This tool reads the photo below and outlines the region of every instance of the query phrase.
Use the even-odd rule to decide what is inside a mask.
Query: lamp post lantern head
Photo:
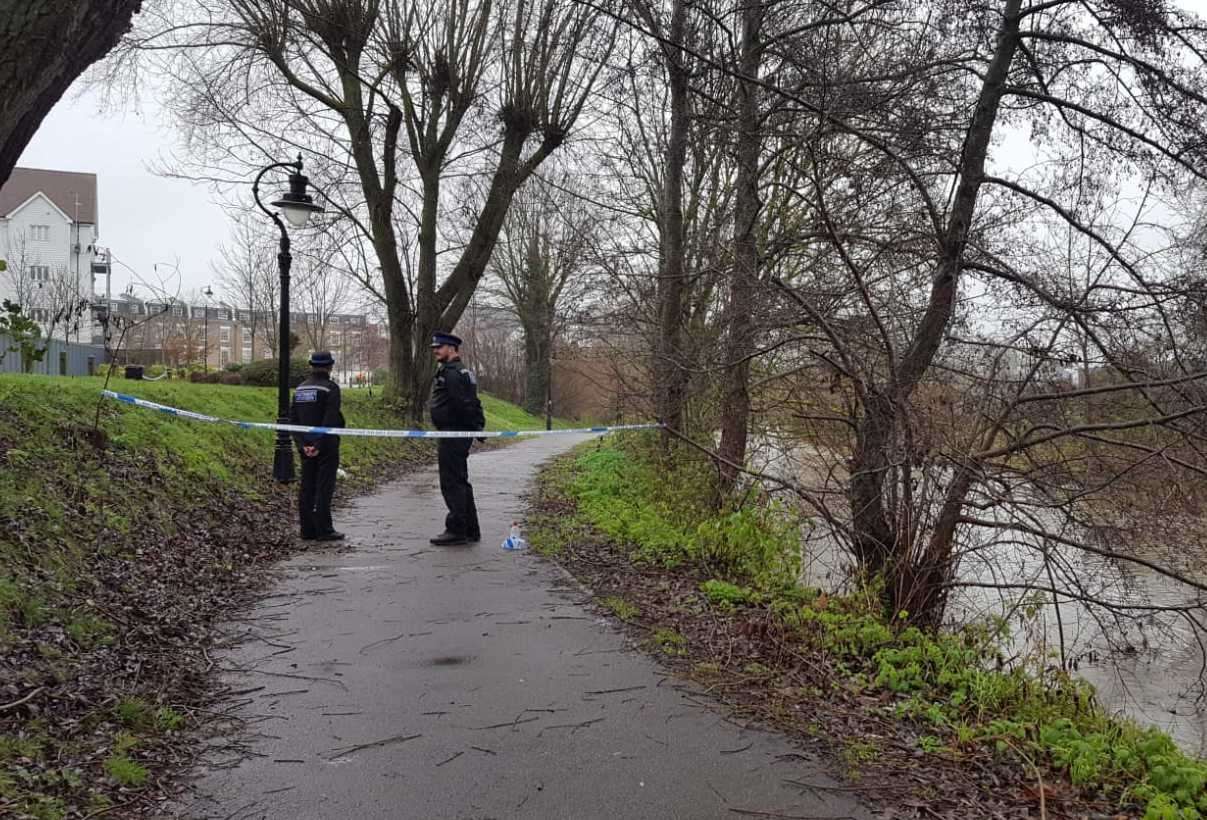
[[[315,204],[312,197],[307,193],[309,179],[302,172],[302,161],[300,155],[296,165],[298,170],[289,177],[290,191],[282,195],[280,199],[272,203],[273,207],[280,209],[291,226],[299,228],[304,226],[312,213],[319,213],[323,211],[322,206]]]

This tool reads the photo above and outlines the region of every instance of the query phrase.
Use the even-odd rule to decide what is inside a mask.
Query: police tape
[[[257,429],[305,434],[328,434],[332,435],[389,438],[512,438],[516,437],[600,433],[623,431],[660,429],[660,423],[605,426],[569,429],[496,431],[442,431],[353,428],[334,428],[263,422],[252,422],[227,419],[172,407],[114,391],[102,390],[103,396],[124,403],[199,422],[229,424],[244,429]]]

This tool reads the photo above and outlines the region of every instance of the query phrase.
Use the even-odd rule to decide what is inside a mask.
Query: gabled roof
[[[97,179],[96,174],[24,168],[14,168],[9,180],[0,189],[0,216],[8,217],[40,191],[71,219],[77,219],[82,223],[97,224]]]
[[[38,201],[43,201],[49,203],[52,208],[61,215],[65,222],[71,222],[71,216],[62,211],[62,209],[42,191],[37,191],[24,202],[8,211],[0,216],[10,218],[15,217],[17,213],[33,202]]]

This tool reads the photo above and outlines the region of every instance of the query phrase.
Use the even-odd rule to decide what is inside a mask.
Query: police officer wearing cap
[[[328,541],[342,540],[345,536],[333,529],[331,506],[339,463],[339,436],[320,433],[294,433],[293,438],[301,456],[302,465],[299,498],[299,512],[302,538],[307,540]],[[310,356],[311,375],[295,389],[290,412],[291,423],[311,427],[342,428],[346,425],[341,409],[340,387],[329,378],[335,360],[330,352],[320,351]]]
[[[434,379],[430,402],[431,419],[437,430],[480,431],[485,427],[484,413],[477,392],[476,376],[460,361],[459,349],[463,340],[450,333],[438,332],[433,334],[432,347],[438,366]],[[480,541],[480,529],[472,487],[468,479],[468,455],[473,442],[471,437],[461,438],[442,438],[438,440],[438,465],[441,491],[448,510],[444,532],[430,540],[432,544],[448,546]]]

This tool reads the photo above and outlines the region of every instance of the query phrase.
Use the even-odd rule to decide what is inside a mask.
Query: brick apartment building
[[[144,364],[161,364],[174,367],[205,366],[211,369],[221,369],[232,363],[246,364],[259,359],[274,359],[277,354],[277,317],[274,313],[236,308],[225,304],[191,305],[175,300],[144,300],[126,294],[110,299],[110,314],[123,320],[119,323],[127,328],[116,355],[117,361]],[[291,311],[291,332],[299,339],[295,355],[303,355],[314,349],[330,349],[336,354],[338,372],[367,372],[385,365],[385,352],[388,347],[386,330],[363,314],[342,313],[323,315]],[[118,348],[120,331],[113,331],[110,345]]]

